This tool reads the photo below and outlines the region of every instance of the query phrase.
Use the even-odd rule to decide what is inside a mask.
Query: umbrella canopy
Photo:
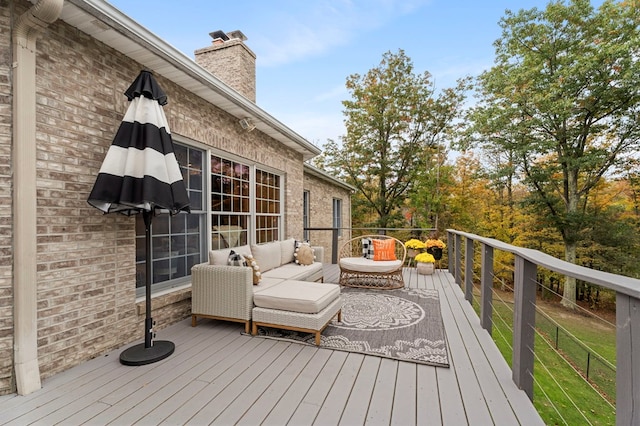
[[[187,193],[174,152],[169,126],[162,106],[167,103],[167,96],[149,71],[142,71],[125,93],[131,103],[106,155],[93,188],[88,199],[88,203],[105,213],[118,212],[128,215],[142,211],[153,211],[158,208],[167,209],[173,214],[183,211],[189,211],[189,201]]]
[[[190,211],[187,191],[175,156],[169,127],[162,106],[167,103],[167,98],[150,71],[143,70],[125,93],[130,103],[122,122],[106,155],[87,203],[106,213],[117,212],[128,215],[142,212],[145,225],[146,274],[145,279],[146,314],[145,323],[145,343],[128,348],[121,353],[120,360],[124,365],[144,365],[164,359],[173,353],[175,347],[173,343],[164,341],[153,342],[154,333],[153,329],[154,323],[151,317],[151,219],[158,209],[167,209],[172,215],[182,211]]]

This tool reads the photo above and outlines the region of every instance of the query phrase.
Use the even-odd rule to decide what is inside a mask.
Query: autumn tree
[[[639,11],[632,3],[607,0],[596,10],[588,0],[573,0],[566,4],[561,1],[551,3],[543,10],[522,10],[516,13],[508,11],[501,20],[502,36],[495,42],[496,52],[495,65],[478,78],[479,103],[471,115],[476,141],[514,153],[515,165],[522,174],[523,181],[530,189],[529,205],[535,208],[542,220],[548,220],[562,237],[565,260],[576,264],[577,249],[590,223],[588,207],[589,195],[603,176],[638,147],[640,96],[640,52]],[[566,278],[562,304],[571,308],[575,301],[575,279]]]
[[[436,95],[429,72],[416,73],[412,62],[402,49],[395,53],[385,53],[380,64],[363,75],[353,74],[347,78],[346,86],[352,98],[343,101],[346,130],[341,142],[329,141],[324,148],[324,167],[356,188],[357,192],[353,199],[353,216],[355,221],[364,217],[372,210],[375,214],[375,220],[371,224],[381,228],[404,224],[401,209],[420,170],[424,168],[425,150],[449,129],[458,113],[463,97],[461,87],[444,90]]]

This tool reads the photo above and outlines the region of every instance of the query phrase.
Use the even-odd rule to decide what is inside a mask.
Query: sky
[[[467,76],[476,76],[493,65],[495,51],[492,43],[502,35],[498,24],[506,9],[515,10],[546,7],[547,0],[253,0],[227,1],[196,0],[107,0],[114,6],[144,27],[193,59],[195,50],[212,45],[209,33],[218,30],[226,32],[241,30],[247,38],[246,44],[256,55],[256,102],[259,107],[320,148],[329,138],[338,142],[345,133],[342,101],[351,99],[344,83],[351,74],[363,74],[379,65],[385,52],[397,53],[401,48],[412,61],[416,75],[427,71],[432,75],[436,90],[454,86],[457,79]]]

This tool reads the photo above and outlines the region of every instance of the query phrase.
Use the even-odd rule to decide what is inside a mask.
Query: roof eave
[[[204,99],[239,119],[250,118],[256,129],[300,153],[305,161],[314,157],[322,151],[307,140],[228,86],[181,52],[108,3],[102,0],[66,0],[60,19],[90,36],[115,49],[156,73]]]

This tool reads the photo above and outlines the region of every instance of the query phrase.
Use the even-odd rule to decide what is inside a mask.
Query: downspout
[[[36,4],[18,18],[13,29],[13,203],[13,238],[14,354],[14,366],[18,394],[25,395],[41,388],[37,342],[37,273],[36,202],[36,39],[47,26],[57,20],[62,10],[63,0],[39,0]]]

